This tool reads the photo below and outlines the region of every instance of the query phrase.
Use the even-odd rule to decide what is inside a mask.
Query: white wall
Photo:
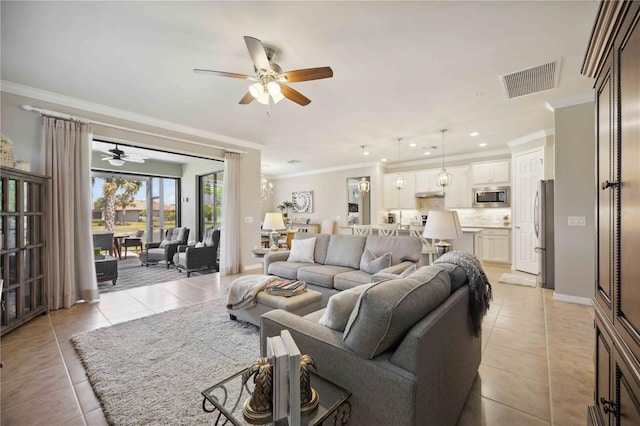
[[[555,229],[555,297],[563,299],[580,298],[589,299],[594,296],[595,220],[595,137],[594,133],[595,123],[595,108],[593,102],[555,109],[555,195],[554,199],[555,209],[554,221]],[[567,226],[568,215],[585,217],[586,227]]]

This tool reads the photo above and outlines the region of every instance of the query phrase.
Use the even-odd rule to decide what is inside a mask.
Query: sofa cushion
[[[291,279],[298,279],[298,270],[303,267],[313,265],[313,263],[280,261],[276,261],[269,265],[267,273],[271,275],[276,275],[282,278]]]
[[[439,263],[435,266],[445,269],[449,274],[451,282],[451,293],[455,292],[459,288],[466,284],[468,279],[464,270],[460,266],[448,263]]]
[[[433,268],[423,267],[406,278],[384,281],[367,289],[358,300],[345,329],[343,337],[345,344],[355,352],[362,356],[370,359],[392,347],[396,346],[412,326],[436,307],[449,296],[451,288],[449,276],[447,272],[439,268]]]
[[[363,292],[374,284],[365,284],[341,292],[330,297],[328,303],[327,307],[324,311],[324,313],[318,322],[322,325],[343,332],[352,312],[359,298]]]
[[[410,261],[416,263],[420,261],[422,248],[421,239],[413,237],[390,237],[370,236],[366,238],[364,249],[368,249],[374,253],[381,253],[392,252],[391,265],[395,265],[404,261]]]
[[[332,265],[349,267],[355,269],[359,269],[360,265],[360,262],[366,240],[366,236],[346,235],[335,234],[337,235],[332,235],[329,241],[326,258],[324,263],[328,265]],[[371,250],[375,252],[383,253],[389,250]]]
[[[298,270],[297,279],[305,282],[327,288],[334,288],[334,277],[341,273],[353,271],[351,268],[342,266],[326,265],[306,265]]]
[[[334,288],[338,290],[344,291],[363,284],[367,284],[371,282],[371,274],[360,270],[355,271],[351,271],[338,274],[334,278]]]
[[[304,239],[292,240],[292,245],[290,253],[287,261],[294,262],[299,262],[314,263],[314,254],[316,241],[316,237]]]
[[[314,253],[314,257],[315,263],[324,264],[328,246],[330,238],[330,235],[326,234],[315,234],[304,232],[296,232],[293,240],[303,239],[316,238]]]
[[[390,266],[391,258],[391,253],[389,252],[383,254],[378,256],[371,251],[369,249],[365,248],[360,261],[360,269],[371,274],[374,274]]]

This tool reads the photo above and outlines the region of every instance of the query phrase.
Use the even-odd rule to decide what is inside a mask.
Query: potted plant
[[[286,200],[276,207],[281,211],[284,219],[287,219],[290,207],[291,208],[293,208],[293,203],[290,201]]]

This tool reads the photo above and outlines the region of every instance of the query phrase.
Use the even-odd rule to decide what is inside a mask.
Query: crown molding
[[[505,156],[509,156],[512,152],[508,149],[501,149],[499,150],[486,151],[447,156],[445,156],[445,162],[451,162],[469,160],[477,160],[490,157]],[[429,165],[435,165],[440,169],[442,162],[442,157],[435,157],[435,156],[428,159],[424,159],[401,162],[387,163],[384,168],[398,169],[406,167]]]
[[[553,136],[555,134],[554,129],[544,129],[519,138],[509,142],[506,144],[511,148],[513,148],[536,140],[543,139],[549,136]]]
[[[595,91],[590,91],[576,95],[563,98],[551,101],[545,102],[545,108],[554,113],[556,109],[572,106],[583,104],[591,102],[595,102]]]
[[[207,139],[228,144],[262,151],[266,146],[253,142],[244,140],[183,125],[120,109],[107,106],[52,92],[43,90],[4,80],[0,80],[0,91],[34,99],[105,116],[128,121],[188,135]]]
[[[293,173],[277,175],[271,175],[270,177],[275,180],[294,177],[314,175],[334,172],[339,171],[358,169],[360,171],[362,171],[363,166],[361,163],[356,165],[351,165],[339,166],[327,168],[304,171],[304,172]],[[374,162],[372,163],[365,163],[363,167],[380,167],[380,162]],[[264,173],[265,177],[268,176]]]

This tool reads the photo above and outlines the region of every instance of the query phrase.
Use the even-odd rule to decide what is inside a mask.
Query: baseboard
[[[591,298],[588,298],[568,295],[560,294],[554,291],[553,298],[555,300],[565,302],[591,306],[592,302]]]
[[[254,270],[258,269],[262,270],[263,268],[263,264],[261,263],[257,263],[259,264],[248,265],[243,268],[244,271]]]

